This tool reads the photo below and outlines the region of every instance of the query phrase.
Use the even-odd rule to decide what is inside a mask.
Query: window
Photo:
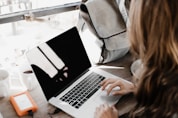
[[[0,60],[0,67],[4,67],[7,68],[12,67],[10,66],[16,67],[20,66],[23,62],[25,57],[24,56],[25,52],[29,49],[40,43],[50,39],[51,38],[68,29],[73,26],[77,26],[78,17],[78,13],[79,11],[75,8],[80,4],[81,0],[1,0],[0,3],[0,55],[1,53]]]

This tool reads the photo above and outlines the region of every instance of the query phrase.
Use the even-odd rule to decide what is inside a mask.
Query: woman
[[[133,54],[137,57],[141,59],[143,66],[142,74],[136,87],[131,84],[126,84],[113,79],[109,79],[102,82],[103,89],[105,89],[108,84],[112,84],[111,85],[108,90],[108,94],[115,86],[120,86],[122,90],[114,94],[125,94],[133,91],[133,88],[135,88],[134,92],[136,97],[137,103],[133,110],[129,112],[128,118],[170,118],[177,117],[178,111],[178,14],[177,16],[178,8],[178,2],[175,0],[132,0],[131,5],[129,16],[130,15],[129,37]],[[95,118],[118,118],[119,112],[113,106],[103,105],[96,109]]]

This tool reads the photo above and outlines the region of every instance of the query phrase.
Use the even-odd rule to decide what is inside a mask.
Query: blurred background
[[[25,52],[37,45],[50,39],[58,35],[68,29],[72,27],[77,25],[78,18],[79,16],[78,12],[77,5],[80,4],[81,0],[0,0],[0,69],[8,70],[11,79],[10,82],[16,84],[18,88],[20,82],[18,82],[21,74],[25,74],[23,72],[29,70],[29,66],[25,56]]]
[[[53,8],[58,8],[59,10],[61,6],[70,4],[78,2],[81,2],[78,0],[0,0],[0,19],[6,17],[6,19],[10,21],[6,23],[0,20],[0,67],[7,63],[12,65],[16,63],[17,64],[22,61],[20,59],[27,50],[40,43],[50,39],[50,38],[54,37],[64,31],[77,24],[78,18],[78,10],[74,10],[61,12],[60,13],[54,12]],[[25,20],[13,21],[13,18],[10,16],[16,17],[19,15],[17,14],[22,14],[27,15],[27,19],[29,16],[30,18]],[[33,10],[41,11],[42,17],[39,17],[33,16]],[[49,15],[42,15],[46,13],[44,12],[48,12]],[[48,10],[51,9],[53,10]]]

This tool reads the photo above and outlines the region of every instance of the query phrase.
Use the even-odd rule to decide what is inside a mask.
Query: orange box
[[[30,95],[29,92],[26,91],[15,95],[10,96],[10,99],[11,103],[13,106],[15,110],[18,115],[19,116],[23,116],[28,114],[28,111],[32,110],[33,112],[37,111],[38,108],[36,104]]]

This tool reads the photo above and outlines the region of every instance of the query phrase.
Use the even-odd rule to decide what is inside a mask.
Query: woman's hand
[[[102,86],[102,90],[105,90],[107,87],[107,93],[110,94],[113,89],[117,87],[120,87],[120,89],[116,91],[114,91],[113,90],[112,95],[123,95],[128,93],[133,92],[135,87],[134,88],[134,84],[128,81],[123,80],[119,79],[113,79],[109,78],[111,79],[106,79],[101,82],[100,85]]]
[[[118,118],[119,114],[117,110],[114,106],[110,106],[106,104],[102,105],[100,107],[96,108],[95,114],[94,118]]]

